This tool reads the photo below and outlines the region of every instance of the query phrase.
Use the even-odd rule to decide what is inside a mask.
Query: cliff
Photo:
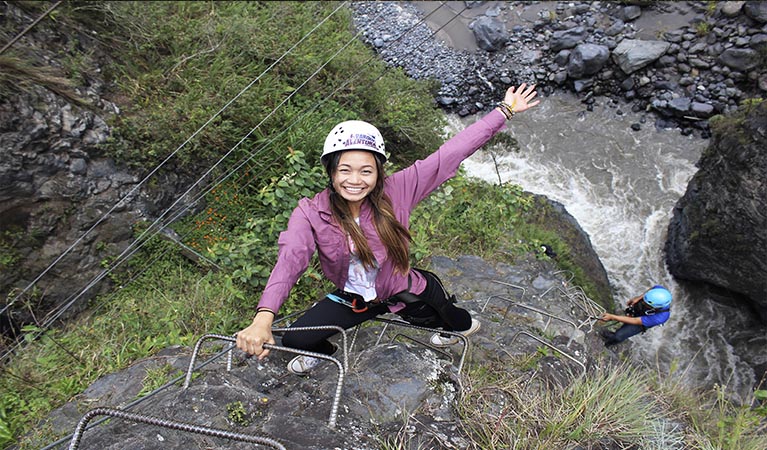
[[[669,228],[665,251],[669,271],[677,278],[717,286],[742,295],[754,308],[763,321],[767,321],[767,150],[767,102],[745,107],[738,113],[712,122],[713,136],[710,144],[698,163],[699,170],[690,182],[686,192],[676,205]]]
[[[447,288],[459,298],[459,304],[482,322],[480,330],[472,336],[464,359],[462,343],[442,350],[427,347],[429,332],[380,322],[367,323],[358,330],[347,330],[349,349],[346,370],[327,361],[308,377],[293,376],[284,369],[293,354],[276,350],[262,362],[234,350],[230,369],[218,349],[230,343],[214,338],[204,341],[193,371],[189,369],[193,350],[187,347],[171,347],[120,372],[103,376],[71,401],[42,420],[38,427],[60,437],[59,446],[70,443],[78,422],[88,426],[76,448],[123,449],[255,448],[249,444],[204,434],[204,427],[242,436],[267,438],[289,449],[468,448],[478,437],[472,433],[472,426],[486,420],[508,420],[496,416],[496,410],[526,407],[515,403],[523,398],[538,398],[541,391],[562,392],[575,380],[596,377],[600,367],[620,365],[618,353],[606,351],[591,318],[602,309],[584,297],[578,288],[569,283],[569,275],[557,270],[551,260],[530,258],[511,265],[490,263],[468,254],[455,259],[434,256],[430,267],[445,281]],[[87,411],[100,411],[96,408],[117,409],[137,416],[103,421],[108,415],[97,415],[85,421]],[[146,388],[150,374],[164,373],[171,381],[151,392]],[[500,385],[514,384],[519,379],[520,399],[504,395]],[[464,409],[488,401],[487,415],[470,415]],[[193,424],[192,429],[183,431],[179,424]],[[342,364],[345,356],[339,351],[334,355]],[[625,357],[632,350],[628,344],[622,348]],[[616,437],[617,442],[629,443],[633,439]],[[597,435],[612,436],[607,427]],[[334,339],[343,349],[343,340],[337,335]],[[613,404],[617,400],[605,395],[604,400]],[[39,448],[52,442],[34,442]],[[536,420],[543,429],[547,421]],[[185,389],[180,380],[190,380]],[[274,325],[285,326],[284,318]]]

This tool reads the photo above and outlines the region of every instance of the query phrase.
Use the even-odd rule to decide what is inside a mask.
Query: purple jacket
[[[326,188],[311,199],[302,198],[290,217],[286,231],[280,233],[278,258],[257,307],[266,307],[276,312],[287,298],[291,289],[307,268],[313,255],[317,250],[323,273],[336,287],[343,289],[347,279],[350,257],[346,234],[333,220],[329,200],[329,192]],[[391,199],[396,218],[409,229],[410,213],[420,201],[446,181],[455,175],[462,161],[471,155],[505,126],[505,117],[501,112],[494,110],[443,144],[436,152],[406,168],[387,177],[385,181],[385,191]],[[363,202],[360,217],[360,225],[379,266],[379,271],[376,280],[376,291],[379,298],[385,299],[408,288],[408,276],[394,272],[394,268],[376,231],[372,218],[372,212],[368,202]],[[426,281],[420,273],[410,269],[411,292],[418,294],[425,290]],[[400,304],[390,307],[393,312],[401,309],[404,305]]]

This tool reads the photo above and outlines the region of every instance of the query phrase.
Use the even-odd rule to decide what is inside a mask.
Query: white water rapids
[[[539,106],[518,115],[509,123],[509,131],[520,143],[519,153],[500,148],[482,150],[463,164],[469,174],[493,183],[511,181],[534,193],[544,195],[562,204],[587,233],[607,272],[616,300],[624,304],[626,299],[642,292],[653,284],[665,284],[674,294],[672,317],[666,324],[632,338],[635,354],[663,373],[675,372],[693,386],[708,388],[716,384],[724,386],[733,398],[747,401],[758,378],[749,362],[758,361],[767,339],[747,311],[723,305],[707,298],[695,298],[674,280],[666,269],[663,250],[673,207],[686,190],[688,182],[696,171],[695,163],[710,141],[696,137],[685,137],[677,130],[656,130],[650,116],[639,131],[631,131],[630,124],[640,121],[641,115],[622,109],[626,114],[618,115],[616,106],[604,106],[605,100],[600,99],[592,112],[587,112],[584,105],[571,95],[563,94],[544,98]],[[461,129],[476,118],[461,119],[451,115],[451,132]],[[490,152],[494,152],[498,166],[494,163]]]

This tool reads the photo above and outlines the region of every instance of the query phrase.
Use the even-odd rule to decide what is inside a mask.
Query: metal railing
[[[509,307],[514,306],[521,307],[551,318],[556,319],[569,324],[577,329],[578,325],[574,322],[570,320],[555,315],[543,310],[538,309],[528,305],[520,303],[499,295],[492,295],[486,300],[485,307],[486,307],[490,300],[494,298],[500,299],[508,303]],[[508,311],[508,307],[504,315],[504,319]],[[484,313],[484,306],[482,310]]]
[[[338,379],[334,398],[328,423],[329,428],[335,428],[337,420],[337,416],[345,375],[345,370],[344,365],[337,359],[329,355],[297,349],[270,344],[262,344],[265,349],[289,352],[300,355],[313,357],[333,362],[338,367]],[[200,339],[195,347],[195,352],[190,363],[183,389],[187,389],[192,376],[193,363],[196,357],[196,352],[199,351],[199,345],[203,339],[209,339],[213,338],[231,342],[236,342],[237,337],[213,334],[209,334]],[[319,327],[299,327],[287,330],[302,331],[309,331],[318,329],[339,328],[331,326],[323,326]]]
[[[448,331],[418,326],[399,320],[394,320],[377,317],[372,320],[387,324],[382,331],[377,344],[379,343],[388,325],[392,325],[425,331],[438,333],[456,337],[463,343],[463,348],[457,369],[459,376],[469,349],[469,342],[468,338],[459,332]],[[408,337],[409,339],[426,347],[444,354],[446,353],[434,346],[433,346],[412,338]]]
[[[509,345],[513,343],[519,335],[525,335],[550,348],[560,353],[567,358],[579,365],[583,370],[584,375],[587,370],[585,365],[574,357],[557,347],[541,338],[530,333],[526,331],[518,331],[512,338]]]
[[[156,417],[133,413],[111,408],[96,408],[87,412],[78,423],[70,441],[69,450],[77,450],[88,422],[94,417],[99,415],[115,417],[126,420],[148,424],[181,431],[246,442],[265,445],[282,450],[286,449],[281,443],[273,439],[261,436],[251,435],[239,433],[208,427],[162,419]]]

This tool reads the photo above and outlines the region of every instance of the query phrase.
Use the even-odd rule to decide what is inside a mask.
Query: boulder
[[[504,23],[499,20],[492,17],[482,16],[472,23],[472,29],[478,46],[482,49],[489,52],[494,52],[502,49],[509,39],[509,35],[507,31]]]
[[[625,74],[630,74],[650,64],[661,57],[670,48],[670,43],[665,41],[653,41],[630,39],[625,39],[619,43],[612,53],[612,59],[621,69]]]
[[[595,74],[601,70],[605,63],[609,58],[610,54],[609,49],[605,46],[594,44],[579,44],[575,48],[570,56],[567,68],[568,74],[571,78],[577,79],[585,76],[589,76]]]
[[[743,7],[743,11],[745,15],[749,17],[755,21],[761,24],[767,23],[767,1],[746,1]]]
[[[752,49],[740,48],[730,48],[722,52],[718,59],[719,62],[734,70],[742,72],[746,72],[759,66],[761,58],[758,52]]]
[[[670,224],[665,248],[667,265],[671,274],[677,278],[725,288],[746,298],[763,321],[767,322],[767,211],[767,139],[767,102],[752,106],[730,117],[710,121],[713,132],[712,141],[698,163],[699,170],[690,181],[686,193],[676,204]]]

